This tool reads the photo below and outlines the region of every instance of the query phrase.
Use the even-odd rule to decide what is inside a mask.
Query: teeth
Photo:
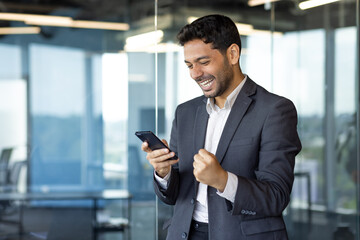
[[[212,81],[214,80],[210,79],[205,81],[199,84],[203,85],[202,86],[206,87],[210,86]]]

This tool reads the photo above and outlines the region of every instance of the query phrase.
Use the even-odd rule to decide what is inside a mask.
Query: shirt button
[[[198,227],[199,229],[199,224],[197,222],[194,227],[197,229]]]
[[[191,204],[194,204],[195,202],[195,200],[193,199],[191,199]]]
[[[181,236],[183,239],[187,238],[187,233],[183,232]]]

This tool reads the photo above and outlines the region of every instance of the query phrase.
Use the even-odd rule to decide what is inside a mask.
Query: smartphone
[[[172,151],[156,136],[153,132],[149,131],[138,131],[134,133],[138,138],[144,142],[146,141],[147,142],[149,147],[151,150],[155,150],[165,148],[169,149],[170,153]],[[170,160],[175,160],[179,158],[175,155],[174,157],[167,159]]]

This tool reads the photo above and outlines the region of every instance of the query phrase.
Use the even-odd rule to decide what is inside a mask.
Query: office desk
[[[0,193],[0,200],[15,201],[20,201],[19,211],[19,232],[20,234],[24,233],[23,224],[23,209],[25,202],[31,201],[60,200],[90,200],[93,202],[92,207],[92,222],[93,236],[96,240],[98,232],[117,231],[125,231],[130,225],[130,218],[131,214],[130,209],[131,200],[132,196],[128,191],[124,190],[103,190],[105,191],[87,192],[42,192],[20,193]],[[105,223],[98,222],[97,216],[98,204],[98,200],[124,200],[128,202],[126,218],[118,219],[114,219],[114,221]],[[130,233],[128,237],[130,240]]]

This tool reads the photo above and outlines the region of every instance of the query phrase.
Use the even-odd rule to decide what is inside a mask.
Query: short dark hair
[[[239,33],[237,28],[235,24],[229,17],[222,15],[214,14],[216,15],[208,15],[200,18],[196,20],[191,23],[184,26],[178,33],[177,38],[181,46],[183,46],[188,42],[197,39],[201,39],[205,44],[211,43],[213,48],[218,50],[223,53],[225,52],[230,45],[234,43],[238,45],[241,52],[241,42]]]

